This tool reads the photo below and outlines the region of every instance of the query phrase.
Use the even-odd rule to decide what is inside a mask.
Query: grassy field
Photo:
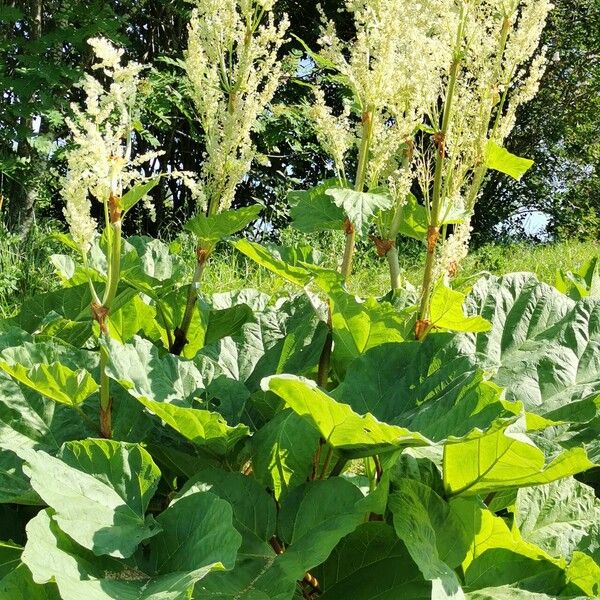
[[[38,227],[26,242],[0,229],[0,318],[16,313],[23,298],[54,288],[58,284],[50,258],[53,253],[66,253],[65,247],[52,238],[52,227]],[[563,242],[554,244],[537,245],[518,243],[503,245],[487,245],[473,251],[462,265],[460,276],[468,277],[487,272],[497,274],[519,271],[535,272],[541,280],[553,284],[557,269],[576,270],[591,258],[600,254],[600,244],[593,242]],[[226,246],[212,257],[202,282],[202,292],[208,295],[248,287],[260,289],[270,294],[281,294],[293,290],[289,285]],[[353,276],[350,285],[351,291],[361,296],[382,295],[389,287],[386,261],[379,260],[370,246],[365,244],[356,254]],[[400,261],[406,280],[418,287],[422,277],[424,254],[416,243],[400,247]],[[320,241],[318,253],[323,264],[331,268],[338,268],[344,243],[342,237],[332,234]],[[193,254],[191,240],[183,238],[181,242],[182,254],[190,257],[190,273]],[[306,243],[306,240],[293,233],[284,234],[284,243]]]
[[[502,245],[487,245],[473,251],[462,264],[460,275],[466,277],[486,273],[499,274],[522,271],[534,272],[541,280],[554,285],[556,270],[576,270],[593,257],[600,254],[600,244],[592,242],[563,242],[555,244],[536,245],[521,243]],[[247,287],[258,288],[269,293],[278,293],[287,289],[286,284],[263,269],[257,267],[249,261],[230,252],[214,256],[203,280],[203,291],[208,294],[219,291],[227,291]],[[373,252],[358,255],[350,287],[353,292],[361,296],[380,295],[389,287],[389,276],[385,261],[378,261]],[[422,279],[424,255],[409,247],[405,253],[400,252],[400,262],[406,279],[417,287]],[[326,266],[335,267],[341,257],[333,253],[323,258]]]

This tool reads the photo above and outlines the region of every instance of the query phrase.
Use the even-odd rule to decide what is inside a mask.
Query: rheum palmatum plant
[[[371,213],[383,208],[387,217],[379,223],[380,234],[376,240],[379,254],[388,258],[393,289],[400,287],[400,274],[395,242],[400,226],[399,220],[413,177],[413,154],[414,138],[427,112],[441,94],[442,77],[450,62],[452,33],[455,28],[456,16],[452,0],[429,0],[420,3],[398,2],[391,0],[349,0],[345,5],[346,10],[353,15],[356,32],[355,38],[347,42],[340,41],[332,21],[325,21],[319,42],[321,48],[316,60],[318,64],[334,74],[332,80],[351,92],[351,98],[347,98],[343,112],[337,116],[327,103],[322,89],[315,89],[315,102],[309,111],[319,141],[334,161],[339,184],[343,187],[353,186],[356,193],[387,188],[387,198],[375,195],[359,197],[346,195],[341,205],[346,211],[346,247],[341,272],[346,279],[351,273],[357,223],[352,217],[357,203],[367,203]],[[349,153],[356,144],[359,164],[353,182],[348,182],[345,165]]]
[[[513,156],[502,147],[513,127],[518,107],[532,99],[537,92],[545,63],[544,49],[536,55],[547,16],[552,6],[549,0],[463,0],[457,3],[460,13],[456,26],[454,49],[444,92],[438,105],[442,109],[433,111],[427,116],[434,131],[431,139],[422,139],[417,155],[417,176],[424,199],[428,218],[427,257],[417,335],[422,335],[428,328],[431,294],[436,281],[445,273],[454,271],[467,252],[470,233],[470,220],[480,189],[489,168],[520,178],[533,162]],[[453,234],[446,237],[446,226],[450,223],[456,224]],[[438,258],[438,240],[441,235],[444,242]]]
[[[258,156],[251,136],[259,125],[260,118],[271,101],[282,78],[284,67],[279,55],[289,23],[285,17],[277,24],[273,15],[274,0],[197,0],[189,27],[189,39],[185,60],[190,92],[204,136],[205,146],[204,160],[200,175],[199,215],[185,226],[198,237],[196,266],[181,325],[176,329],[171,351],[179,355],[187,343],[187,337],[197,298],[197,288],[207,261],[219,240],[245,227],[258,216],[260,206],[238,211],[229,211],[237,188],[249,172],[252,163]]]
[[[95,53],[96,59],[93,69],[102,73],[101,80],[87,74],[82,83],[85,99],[85,108],[73,105],[73,117],[66,120],[71,132],[72,145],[67,152],[68,171],[63,183],[62,194],[66,202],[65,213],[72,237],[80,251],[85,265],[92,245],[98,234],[98,224],[92,216],[92,203],[99,202],[102,206],[105,224],[105,243],[107,264],[106,281],[103,292],[99,292],[90,277],[89,282],[92,295],[92,312],[99,325],[102,337],[108,335],[108,319],[115,299],[120,278],[122,222],[125,213],[155,185],[156,181],[142,174],[141,166],[155,158],[161,153],[155,152],[133,157],[133,146],[136,115],[136,102],[143,66],[134,62],[122,64],[123,50],[114,47],[105,39],[95,38],[88,41]],[[109,382],[105,369],[108,359],[104,345],[101,350],[100,370],[101,384],[101,432],[106,438],[111,436],[111,404]]]

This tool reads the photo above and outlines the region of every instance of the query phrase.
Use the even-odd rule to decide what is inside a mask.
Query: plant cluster
[[[578,273],[560,272],[554,288],[525,273],[461,280],[447,259],[461,260],[481,179],[489,168],[519,177],[530,164],[502,147],[518,104],[533,95],[543,59],[533,57],[549,4],[544,0],[443,0],[413,4],[383,0],[351,0],[345,5],[356,21],[355,43],[341,43],[331,24],[324,24],[321,52],[308,55],[344,93],[339,115],[318,88],[311,112],[320,138],[337,165],[337,178],[310,190],[290,192],[291,213],[300,231],[343,230],[347,242],[340,270],[327,268],[308,245],[265,246],[234,235],[259,219],[261,205],[230,210],[231,197],[257,156],[253,140],[285,69],[279,61],[287,24],[273,19],[273,0],[197,0],[184,67],[207,147],[205,168],[198,178],[162,164],[159,151],[136,157],[134,141],[143,131],[136,99],[144,85],[143,69],[102,38],[93,38],[96,77],[84,78],[85,110],[75,107],[69,122],[73,137],[63,189],[71,235],[60,238],[73,252],[51,257],[62,286],[26,301],[17,316],[0,322],[0,599],[13,600],[339,599],[574,599],[600,596],[600,501],[596,498],[600,391],[600,276],[596,259]],[[179,177],[198,197],[198,213],[185,227],[195,237],[195,271],[190,282],[181,248],[147,237],[122,237],[123,221],[163,177]],[[299,290],[276,298],[252,289],[202,295],[201,278],[218,243],[223,241]],[[390,267],[392,290],[383,298],[359,298],[348,292],[356,238],[370,234]],[[400,278],[395,242],[400,232],[421,241],[427,257],[422,289],[415,289]],[[349,181],[347,164],[354,145],[357,155],[356,177]],[[95,206],[105,222],[98,231]],[[420,187],[422,203],[410,190]]]

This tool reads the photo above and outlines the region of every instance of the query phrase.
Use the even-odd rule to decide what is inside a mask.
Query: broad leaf
[[[352,361],[368,350],[384,343],[403,341],[405,318],[390,304],[386,302],[379,303],[374,297],[362,300],[342,291],[331,293],[332,305],[332,331],[334,343],[333,356],[334,365],[340,381]]]
[[[141,236],[133,236],[123,242],[123,248],[121,264],[121,280],[141,292],[156,299],[159,295],[164,296],[168,291],[181,283],[187,273],[186,265],[182,258],[170,252],[168,245],[159,240]]]
[[[4,600],[60,600],[57,588],[53,583],[43,585],[39,585],[34,582],[30,571],[21,561],[22,547],[8,542],[0,542],[0,597]]]
[[[213,455],[220,456],[228,454],[235,446],[239,442],[248,436],[250,430],[245,425],[229,426],[223,417],[218,413],[205,410],[183,407],[172,403],[152,401],[144,397],[137,398],[146,408],[195,445]]]
[[[312,283],[318,288],[327,293],[335,289],[340,289],[345,281],[339,272],[327,269],[311,261],[307,255],[310,248],[304,247],[299,247],[284,248],[271,246],[267,248],[247,240],[240,240],[232,244],[236,249],[261,266],[287,281],[299,287],[305,287]]]
[[[232,235],[245,228],[252,222],[257,219],[263,207],[259,204],[238,209],[225,211],[208,217],[202,214],[195,217],[185,224],[185,229],[193,233],[196,237],[200,246],[209,252],[213,250],[217,243],[223,239]]]
[[[482,507],[477,499],[454,499],[450,504],[453,514],[461,520],[470,541],[470,547],[462,564],[466,588],[472,590],[491,588],[498,586],[510,586],[534,592],[542,590],[554,598],[561,596],[567,597],[584,595],[584,588],[589,584],[589,580],[582,587],[570,582],[569,570],[564,559],[555,559],[533,544],[524,540],[516,530],[510,530],[504,520]],[[573,576],[578,577],[582,575],[574,564]]]
[[[326,560],[332,550],[342,538],[353,531],[365,520],[365,500],[359,490],[352,484],[341,478],[334,477],[327,480],[309,482],[295,489],[287,496],[279,514],[278,533],[289,545],[284,553],[276,560],[291,580],[302,578],[304,573]]]
[[[33,487],[46,503],[55,510],[55,519],[59,526],[77,542],[97,555],[105,554],[117,557],[130,557],[141,541],[156,534],[158,529],[152,519],[146,519],[145,514],[149,502],[157,488],[160,472],[147,452],[138,446],[104,440],[87,440],[83,442],[70,442],[64,446],[59,458],[55,458],[42,451],[26,453],[27,471]]]
[[[319,444],[319,433],[304,419],[291,410],[287,409],[280,412],[254,435],[252,439],[252,456],[253,474],[264,486],[272,490],[276,500],[285,495],[288,490],[305,482],[310,475],[313,468],[314,456]]]
[[[259,390],[262,378],[273,374],[289,372],[303,374],[317,368],[319,359],[327,333],[327,326],[317,318],[309,301],[305,297],[300,296],[290,299],[282,299],[262,312],[255,313],[254,322],[246,323],[237,334],[219,341],[202,349],[200,354],[211,359],[231,378],[244,382],[250,393]]]
[[[0,360],[0,368],[19,382],[48,398],[57,402],[71,406],[76,406],[80,404],[100,388],[89,372],[84,369],[74,371],[58,362],[47,364],[40,363],[29,368],[21,364],[12,364],[5,360]],[[6,357],[6,353],[1,353],[2,358]]]
[[[522,158],[512,154],[509,151],[495,143],[492,139],[487,142],[486,155],[486,167],[500,172],[506,174],[519,181],[523,176],[534,164],[533,160]]]
[[[472,359],[460,353],[460,340],[448,334],[430,335],[423,343],[407,342],[396,344],[384,344],[368,351],[353,362],[343,382],[332,394],[338,401],[348,403],[355,412],[362,414],[369,412],[381,421],[405,427],[418,432],[435,441],[441,441],[451,436],[464,436],[475,428],[486,429],[497,417],[507,417],[520,410],[519,406],[502,401],[502,390],[492,383],[483,380],[483,373],[476,366]]]
[[[393,205],[393,199],[388,193],[372,193],[358,192],[351,189],[332,188],[324,192],[329,196],[331,196],[336,206],[342,209],[359,234],[364,230],[377,211],[390,209]]]
[[[549,484],[519,490],[515,506],[515,522],[524,538],[540,547],[554,557],[571,558],[574,551],[580,550],[600,557],[600,500],[597,499],[593,489],[571,478]]]
[[[325,600],[338,600],[344,598],[356,600],[396,600],[400,598],[409,598],[413,600],[431,600],[431,584],[424,580],[402,541],[397,536],[393,528],[384,523],[370,522],[361,525],[353,532],[341,540],[325,563],[318,569],[317,577],[324,593],[319,597]]]
[[[421,446],[430,443],[423,436],[403,428],[382,423],[368,413],[362,416],[354,412],[348,405],[339,403],[318,388],[314,382],[292,375],[270,377],[263,381],[263,389],[272,391],[282,398],[289,407],[309,422],[332,447],[352,457],[368,456],[408,446]]]
[[[461,332],[472,332],[476,333],[489,331],[491,328],[491,324],[479,315],[466,316],[463,310],[463,305],[465,300],[465,296],[459,292],[451,289],[440,283],[434,290],[431,298],[430,313],[431,324],[438,329]]]
[[[451,511],[449,505],[429,487],[413,479],[402,479],[396,482],[395,491],[390,494],[389,507],[393,514],[393,521],[396,532],[406,545],[408,551],[426,579],[433,582],[433,598],[464,598],[459,581],[453,569],[461,564],[465,556],[468,545],[467,535],[461,522]]]
[[[589,469],[594,466],[582,448],[576,448],[562,452],[547,465],[542,451],[525,435],[526,427],[524,417],[510,424],[498,422],[485,432],[475,431],[461,439],[447,441],[444,447],[444,483],[448,493],[452,495],[469,495],[484,494],[510,488],[542,485]]]
[[[241,535],[234,529],[232,521],[233,517],[231,505],[227,502],[210,493],[198,492],[184,496],[173,503],[157,517],[157,522],[161,529],[161,533],[149,542],[147,550],[139,553],[138,560],[146,572],[165,574],[178,571],[193,576],[204,576],[215,567],[231,569],[235,562],[236,555],[242,540]]]
[[[500,278],[486,278],[477,283],[467,303],[469,314],[477,313],[492,323],[491,332],[477,335],[472,349],[485,369],[494,372],[494,381],[507,389],[507,398],[523,401],[527,410],[545,415],[570,403],[591,398],[600,394],[600,301],[589,299],[575,303],[549,286],[540,283],[532,274],[514,274]],[[557,418],[568,420],[563,413]]]
[[[337,179],[330,179],[309,190],[294,190],[289,192],[287,197],[290,207],[290,215],[294,229],[308,233],[320,232],[326,230],[342,230],[345,217],[344,210],[335,204],[332,197],[326,194],[326,191],[340,184]]]
[[[241,540],[232,525],[231,506],[209,493],[194,495],[170,507],[159,516],[162,532],[155,537],[144,554],[128,562],[105,556],[97,557],[64,534],[55,521],[51,509],[41,512],[27,525],[28,541],[23,554],[23,560],[33,574],[34,582],[45,583],[53,579],[58,586],[62,600],[181,600],[188,598],[193,585],[213,570],[232,566]]]

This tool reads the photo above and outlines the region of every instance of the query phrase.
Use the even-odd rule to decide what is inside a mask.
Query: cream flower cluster
[[[271,12],[276,0],[195,0],[196,6],[190,23],[188,48],[184,59],[193,99],[205,137],[206,151],[201,175],[204,198],[211,212],[228,209],[234,198],[236,188],[247,174],[256,155],[251,136],[258,126],[258,121],[273,97],[283,74],[279,53],[289,24],[286,17],[277,25]]]
[[[450,116],[448,133],[443,141],[447,157],[444,167],[444,214],[456,208],[463,208],[468,212],[473,210],[485,172],[485,155],[489,138],[501,146],[514,127],[517,108],[532,99],[537,92],[545,66],[545,49],[536,55],[548,14],[553,5],[547,0],[458,0],[463,3],[465,13],[465,27],[461,47],[457,49],[461,61]],[[433,127],[438,127],[443,115],[432,115]],[[432,177],[421,173],[420,178],[426,181]],[[433,169],[432,162],[423,167]]]
[[[352,92],[361,113],[370,112],[373,129],[367,180],[371,188],[384,183],[395,174],[402,159],[398,152],[413,136],[425,113],[436,101],[441,91],[442,77],[450,62],[451,42],[457,14],[452,0],[423,0],[419,2],[399,2],[395,0],[348,0],[344,8],[353,15],[357,37],[347,42],[340,41],[332,22],[325,20],[319,41],[322,59],[336,70],[336,81],[342,81]],[[343,170],[343,157],[350,148],[350,139],[360,140],[363,134],[360,116],[352,121],[347,112],[335,118],[322,118],[329,110],[324,105],[322,93],[316,92],[316,106],[310,111],[318,138],[327,140],[324,149],[330,153],[336,164],[338,172]]]
[[[122,65],[123,50],[115,48],[105,39],[95,38],[88,41],[94,50],[97,59],[92,69],[102,71],[107,82],[106,86],[90,75],[85,76],[82,85],[85,95],[85,109],[73,104],[73,118],[67,119],[73,146],[67,153],[68,172],[63,181],[62,194],[66,202],[65,215],[73,238],[85,255],[97,234],[97,224],[91,216],[91,198],[106,204],[111,196],[119,199],[127,189],[144,178],[140,171],[141,164],[155,159],[160,153],[154,152],[132,159],[133,114],[142,66],[134,62]]]

